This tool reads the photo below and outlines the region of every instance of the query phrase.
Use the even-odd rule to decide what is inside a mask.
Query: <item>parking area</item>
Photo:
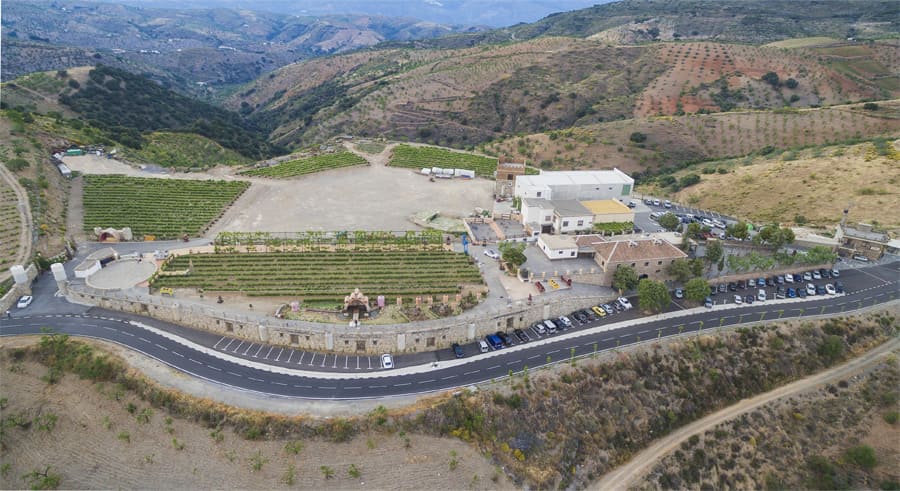
[[[474,242],[479,244],[485,242],[493,243],[497,242],[499,238],[489,223],[477,223],[469,222],[469,228],[474,236],[473,238]]]
[[[213,349],[249,360],[265,361],[266,363],[284,367],[301,368],[305,366],[343,371],[348,370],[377,370],[382,369],[380,360],[378,356],[310,352],[232,338],[223,336],[213,347]]]

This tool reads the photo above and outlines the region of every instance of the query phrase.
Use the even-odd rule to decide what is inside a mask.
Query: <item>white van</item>
[[[765,301],[766,299],[766,291],[763,289],[759,289],[758,292],[757,300],[760,301]]]
[[[486,353],[489,351],[489,347],[486,341],[480,339],[479,344],[479,345],[481,353]]]

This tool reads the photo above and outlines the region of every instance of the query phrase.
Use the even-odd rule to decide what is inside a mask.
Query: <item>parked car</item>
[[[725,293],[727,290],[727,285],[723,283],[718,285],[718,291],[721,293]]]
[[[806,298],[808,294],[807,293],[807,289],[798,287],[797,290],[797,296],[800,298]]]
[[[462,358],[466,355],[465,354],[461,346],[457,343],[453,343],[451,347],[454,354],[456,358]]]
[[[813,296],[816,295],[816,288],[814,284],[810,283],[808,283],[806,287],[806,291],[809,296]]]
[[[786,281],[784,276],[783,275],[779,275],[775,277],[776,284],[781,285],[783,285],[785,282]]]
[[[716,295],[718,290],[717,290],[716,286],[711,285],[710,288],[710,296],[714,296]]]
[[[774,297],[774,298],[779,299],[783,299],[786,297],[786,293],[784,287],[779,286],[776,290]]]
[[[759,301],[765,301],[767,297],[766,292],[764,289],[760,289],[758,290],[757,299]]]
[[[811,272],[804,272],[802,277],[803,279],[803,281],[810,282],[808,281],[812,281],[813,277]]]
[[[775,280],[773,277],[769,277],[765,279],[765,285],[769,287],[774,287],[775,285]]]
[[[832,295],[836,294],[836,290],[834,286],[834,285],[829,283],[825,285],[825,289],[826,293]]]
[[[486,336],[486,340],[491,347],[495,350],[503,349],[504,345],[501,338],[493,334]]]
[[[812,277],[814,280],[818,280],[822,279],[821,273],[818,271],[813,271],[812,273]]]
[[[630,310],[632,307],[632,305],[627,298],[623,297],[618,297],[617,302],[626,310]]]
[[[386,369],[390,369],[394,367],[392,356],[391,354],[382,354],[381,357],[382,368]]]
[[[859,255],[855,255],[854,254],[853,259],[862,262],[869,262],[869,258],[867,256]]]
[[[784,281],[787,283],[794,283],[794,278],[792,274],[787,274],[785,275],[784,276]]]
[[[491,258],[496,260],[500,259],[500,255],[496,250],[490,249],[485,249],[484,251],[484,255]]]
[[[831,270],[831,273],[832,277],[836,278],[840,276],[840,273],[838,269],[835,268]]]
[[[651,198],[644,198],[644,203],[647,205],[652,205],[653,201]]]
[[[606,312],[601,308],[598,306],[594,306],[590,308],[597,316],[602,318],[606,316]]]
[[[762,287],[766,286],[766,283],[765,278],[760,277],[760,278],[757,279],[757,286]]]
[[[734,303],[737,304],[741,304],[743,303],[742,296],[740,295],[734,295]]]
[[[542,335],[546,333],[546,328],[545,324],[541,321],[538,321],[532,326],[535,331],[540,335]]]
[[[840,281],[836,281],[834,285],[836,293],[844,293],[844,288],[841,282]]]
[[[661,204],[660,200],[658,199],[654,199],[653,201],[653,205],[656,206],[660,206]]]
[[[33,299],[33,297],[29,295],[24,296],[20,297],[17,303],[17,308],[22,309],[26,308],[32,303]]]
[[[732,282],[728,283],[727,287],[729,291],[733,292],[737,290],[737,285],[735,282]]]
[[[665,200],[664,203],[664,207],[668,209],[671,208],[672,208],[672,204],[670,200]]]
[[[819,295],[824,295],[826,294],[826,290],[824,286],[822,285],[817,285],[816,288],[816,294]]]
[[[802,274],[794,274],[793,277],[794,282],[799,283],[800,283],[804,280]]]
[[[704,302],[704,306],[707,308],[712,308],[713,306],[713,302],[711,298],[712,297],[706,297]]]
[[[614,308],[617,312],[624,312],[625,310],[625,308],[617,301],[612,304]]]
[[[823,268],[819,270],[820,275],[823,279],[827,278],[831,278],[831,271],[832,270]]]
[[[586,315],[581,311],[577,311],[571,314],[574,319],[581,324],[584,324],[588,319]]]
[[[790,298],[796,298],[797,295],[796,290],[795,288],[791,287],[787,289],[787,297]]]
[[[544,320],[544,323],[547,328],[549,333],[552,334],[556,332],[558,328],[557,324],[548,318],[547,320]]]
[[[737,287],[739,290],[743,290],[746,289],[747,285],[747,283],[745,280],[741,280],[737,282]]]
[[[502,331],[499,331],[494,334],[502,341],[503,345],[508,346],[512,345],[511,340],[507,334]]]
[[[528,342],[530,339],[525,332],[521,329],[515,329],[514,332],[515,336],[523,343]]]
[[[572,321],[567,317],[565,316],[560,316],[557,320],[557,324],[564,329],[571,328],[573,325]]]
[[[630,208],[636,208],[637,204],[637,201],[633,200],[630,200],[627,205]]]
[[[489,351],[489,347],[486,341],[484,340],[479,340],[479,348],[481,353],[486,353]]]
[[[608,315],[612,315],[615,312],[612,306],[608,304],[602,304],[601,307]]]
[[[751,304],[753,303],[755,299],[753,295],[747,295],[744,300],[746,304]]]
[[[676,288],[674,292],[674,294],[675,298],[680,299],[682,299],[684,295],[683,289],[679,288]]]

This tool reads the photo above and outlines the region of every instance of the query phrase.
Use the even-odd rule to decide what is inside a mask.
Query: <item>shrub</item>
[[[640,132],[632,132],[629,137],[630,141],[634,142],[635,143],[642,143],[646,141],[647,137],[646,135]]]
[[[879,105],[876,103],[870,102],[863,104],[863,109],[867,110],[874,111],[879,109]]]
[[[896,411],[890,411],[885,413],[883,417],[885,421],[889,424],[893,425],[897,423],[900,418],[900,412]]]
[[[877,465],[877,460],[874,449],[867,445],[860,445],[847,449],[845,456],[848,462],[854,465],[867,469],[871,469]]]

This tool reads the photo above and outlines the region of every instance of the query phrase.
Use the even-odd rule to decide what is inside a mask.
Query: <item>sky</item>
[[[297,15],[364,14],[397,17],[410,17],[439,24],[499,27],[504,27],[524,22],[534,22],[552,13],[581,9],[600,3],[606,3],[610,0],[118,0],[105,0],[109,3],[120,3],[149,8],[235,8]]]

